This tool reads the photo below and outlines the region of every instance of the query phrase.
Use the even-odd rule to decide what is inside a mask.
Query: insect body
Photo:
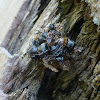
[[[60,32],[56,31],[56,29],[54,25],[55,24],[51,24],[49,27],[49,31],[47,32],[42,33],[41,36],[34,40],[34,43],[33,41],[31,48],[30,46],[29,54],[31,58],[42,57],[48,56],[50,58],[54,59],[58,61],[62,61],[63,59],[64,51],[65,47],[72,49],[74,46],[74,41],[72,41],[68,38],[66,37],[62,37],[62,34]]]

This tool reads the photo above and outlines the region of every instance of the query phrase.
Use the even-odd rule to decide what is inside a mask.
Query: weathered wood
[[[38,30],[40,30],[40,28],[44,27],[44,28],[52,22],[53,23],[59,18],[59,14],[56,18],[55,15],[55,14],[57,10],[58,3],[54,0],[52,0],[49,4],[45,9],[39,18],[36,22],[34,25],[34,23],[37,17],[38,10],[40,6],[40,0],[31,0],[33,1],[29,2],[28,8],[23,15],[22,19],[19,22],[21,23],[13,30],[13,35],[12,33],[9,34],[11,34],[8,38],[9,33],[9,31],[6,36],[7,36],[4,41],[3,42],[2,46],[7,48],[9,52],[14,53],[16,53],[15,52],[19,54],[19,61],[18,65],[20,68],[20,70],[16,71],[13,68],[10,76],[9,75],[10,79],[9,80],[4,87],[4,90],[2,90],[6,93],[10,93],[9,96],[10,100],[16,100],[26,99],[24,100],[31,99],[29,100],[34,99],[36,100],[37,97],[36,96],[38,92],[38,90],[40,86],[41,81],[44,74],[45,67],[39,62],[39,65],[36,66],[35,62],[29,62],[31,61],[30,57],[26,54],[29,48],[29,43],[32,41],[30,40],[35,38],[35,34],[34,33]],[[18,12],[21,13],[23,12]],[[7,37],[8,39],[6,40]],[[6,73],[6,68],[5,71]],[[51,7],[52,5],[52,9]],[[13,27],[11,28],[13,29]],[[6,61],[5,63],[7,63]],[[23,7],[22,8],[23,10]],[[13,63],[13,60],[12,61]]]
[[[17,0],[16,3],[16,12],[12,13],[11,14],[11,21],[12,22],[8,21],[7,26],[4,31],[4,29],[0,32],[5,32],[4,33],[2,37],[1,33],[0,34],[0,45],[3,47],[0,47],[0,69],[1,67],[0,74],[0,100],[36,100],[38,99],[37,95],[38,93],[39,99],[40,100],[49,100],[47,99],[53,100],[51,99],[58,100],[99,100],[100,98],[100,56],[99,58],[100,52],[100,37],[99,26],[97,29],[97,27],[93,22],[93,20],[88,12],[90,12],[91,10],[88,5],[84,2],[82,2],[79,0],[61,0],[63,1],[57,0],[61,3],[59,3],[55,0],[51,0],[45,9],[40,13],[41,4],[41,0],[21,0],[19,6]],[[37,30],[42,31],[42,28],[48,29],[49,24],[52,23],[59,22],[59,21],[63,23],[64,27],[65,35],[67,35],[71,38],[75,40],[76,45],[75,48],[76,48],[74,52],[70,54],[71,56],[69,68],[70,69],[66,71],[53,69],[50,65],[49,68],[53,70],[52,71],[49,73],[46,72],[50,72],[45,68],[48,66],[48,63],[37,60],[33,60],[28,56],[29,44],[36,36],[36,34],[34,34]],[[47,78],[47,84],[43,85],[45,82],[44,78]],[[52,72],[54,70],[60,72],[56,73]],[[38,91],[42,91],[44,94],[42,94]],[[44,96],[44,98],[39,98],[41,97],[40,95]],[[92,9],[92,15],[94,13],[95,13]],[[54,63],[55,67],[58,64]],[[6,16],[5,21],[7,21],[7,17]],[[47,96],[46,99],[44,95],[48,95]],[[88,1],[91,5],[91,1]],[[44,93],[44,89],[47,91],[45,92]],[[9,13],[10,11],[12,12],[10,8]],[[40,88],[43,86],[44,88]],[[59,66],[62,67],[63,65]],[[93,7],[93,5],[90,6]],[[0,27],[2,29],[3,25],[2,27]],[[97,16],[97,11],[96,14]],[[17,53],[18,55],[15,54]]]

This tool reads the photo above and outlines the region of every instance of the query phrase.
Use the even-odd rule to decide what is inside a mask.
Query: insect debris
[[[67,37],[66,36],[64,37],[61,32],[57,31],[55,26],[54,24],[50,24],[49,26],[49,30],[46,32],[41,33],[39,36],[40,37],[35,38],[33,42],[33,39],[29,49],[29,54],[32,59],[41,58],[48,58],[48,60],[50,60],[63,61],[64,58],[63,58],[65,54],[65,51],[67,51],[67,52],[73,49],[75,45],[74,41],[71,40]]]

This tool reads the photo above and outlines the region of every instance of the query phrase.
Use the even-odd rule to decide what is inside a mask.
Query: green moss
[[[92,20],[92,17],[90,16],[91,12],[90,8],[91,7],[87,6],[84,13],[84,20],[87,21]]]
[[[81,34],[86,35],[88,35],[92,33],[96,33],[96,25],[93,25],[95,24],[91,21],[93,20],[88,20],[90,21],[86,21],[83,25],[81,32]]]
[[[83,80],[84,81],[81,81],[79,82],[82,90],[86,91],[88,87],[89,87],[87,83]]]
[[[80,3],[76,3],[70,13],[65,16],[64,26],[65,32],[66,32],[70,33],[73,29],[77,22],[78,22],[82,19],[84,19],[84,13],[86,5],[85,3],[81,2]],[[80,28],[80,27],[79,26],[79,28]]]
[[[93,55],[96,51],[97,46],[99,42],[97,39],[96,41],[94,41],[92,46],[91,49],[90,55]]]
[[[96,36],[97,35],[97,30],[96,29],[97,29],[97,26],[96,25],[94,25],[94,23],[92,22],[92,20],[89,20],[84,22],[82,29],[81,29],[80,34],[78,35],[78,37],[77,37],[77,43],[79,43],[79,45],[81,46],[81,45],[87,48],[88,46],[89,50],[91,50],[91,47],[94,44],[94,40],[98,37]],[[94,52],[96,52],[94,51]],[[96,36],[96,37],[95,36]]]
[[[61,15],[60,20],[61,22],[64,18],[65,20],[65,15],[69,13],[72,7],[74,2],[72,1],[74,0],[66,0],[63,2],[60,1],[62,0],[59,0],[59,7],[58,5],[59,10],[58,13],[59,11]]]
[[[99,100],[100,98],[100,92],[98,92],[97,95],[94,100]],[[92,100],[92,99],[91,98],[91,100]]]

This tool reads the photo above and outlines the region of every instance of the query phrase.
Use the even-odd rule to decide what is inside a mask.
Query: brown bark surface
[[[100,33],[99,26],[95,25],[92,20],[94,20],[90,16],[91,10],[89,6],[84,2],[79,1],[81,0],[61,0],[63,1],[50,0],[44,1],[46,0],[26,0],[23,4],[23,5],[19,11],[19,12],[11,27],[5,36],[5,39],[2,41],[0,49],[0,59],[4,59],[5,60],[1,60],[2,65],[1,66],[2,71],[1,76],[3,72],[8,74],[4,76],[0,77],[0,81],[2,85],[0,85],[0,92],[1,98],[0,100],[8,100],[6,99],[13,100],[99,100],[100,98],[100,56],[99,58],[100,52]],[[53,63],[55,64],[53,65],[57,67],[57,70],[51,66],[51,67],[46,64],[44,64],[44,61],[34,60],[33,60],[28,56],[29,44],[36,36],[35,32],[39,31],[43,31],[42,27],[43,28],[47,29],[50,23],[56,23],[60,22],[63,26],[64,30],[64,34],[68,36],[70,38],[75,41],[75,50],[69,54],[71,56],[70,60],[68,60],[64,61],[71,64],[67,66],[69,70],[65,71],[63,67],[58,68],[57,64]],[[3,49],[6,48],[7,50]],[[5,84],[2,83],[5,82]],[[5,69],[2,68],[4,67]]]

